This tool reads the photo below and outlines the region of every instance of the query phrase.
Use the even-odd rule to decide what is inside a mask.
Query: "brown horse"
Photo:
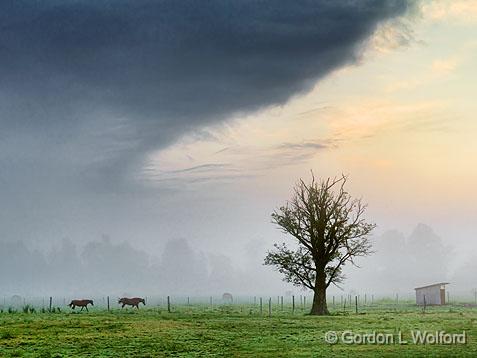
[[[118,300],[118,304],[122,304],[122,308],[123,308],[127,305],[134,307],[136,307],[138,310],[139,308],[139,303],[141,303],[142,302],[145,306],[145,300],[142,298],[136,297],[132,298],[128,298],[124,297],[125,298],[121,298]]]
[[[82,308],[86,308],[86,311],[88,311],[88,309],[87,305],[90,304],[94,307],[93,300],[85,299],[81,299],[83,300],[72,300],[70,304],[68,305],[73,309],[75,309],[76,306],[81,307],[81,311],[84,309]]]

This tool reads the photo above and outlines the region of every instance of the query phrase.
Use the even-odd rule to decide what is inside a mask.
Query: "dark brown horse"
[[[81,311],[84,309],[82,308],[86,308],[86,311],[88,311],[88,309],[87,305],[90,304],[94,307],[93,300],[85,299],[81,299],[83,300],[72,300],[70,304],[68,305],[73,309],[75,309],[76,306],[81,307]]]
[[[118,302],[120,304],[122,304],[122,308],[123,308],[127,305],[134,307],[136,307],[138,310],[139,308],[139,303],[143,303],[145,306],[145,300],[142,298],[136,297],[132,298],[128,298],[124,297],[125,298],[120,298]]]

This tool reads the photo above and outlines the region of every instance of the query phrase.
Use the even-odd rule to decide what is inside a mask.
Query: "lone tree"
[[[326,301],[326,291],[330,284],[338,285],[345,278],[341,270],[347,261],[355,265],[354,257],[365,256],[371,253],[371,245],[369,241],[369,236],[376,224],[367,223],[363,217],[367,205],[362,203],[360,199],[353,199],[345,189],[347,177],[343,175],[338,178],[316,181],[312,172],[311,183],[307,184],[301,179],[296,185],[292,199],[272,214],[272,222],[278,225],[284,233],[291,235],[295,244],[293,249],[288,248],[285,243],[274,245],[276,250],[268,252],[264,264],[276,266],[279,272],[284,274],[284,280],[298,286],[307,288],[314,291],[313,303],[310,314],[315,315],[325,315],[329,314]]]

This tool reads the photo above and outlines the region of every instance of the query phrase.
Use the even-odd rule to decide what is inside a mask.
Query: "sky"
[[[171,242],[184,242],[210,263],[222,260],[235,269],[247,269],[269,275],[261,265],[267,249],[286,238],[271,223],[270,213],[290,198],[292,186],[299,178],[324,177],[348,174],[350,192],[368,203],[367,219],[377,224],[376,237],[388,237],[388,230],[396,230],[412,238],[421,223],[428,225],[453,250],[448,272],[457,272],[477,248],[475,223],[477,195],[474,188],[477,177],[476,155],[477,25],[477,2],[468,0],[438,1],[375,0],[355,1],[209,1],[206,5],[197,1],[4,1],[0,6],[0,190],[0,244],[24,243],[27,247],[47,253],[71,241],[81,250],[90,243],[126,244],[159,260]]]

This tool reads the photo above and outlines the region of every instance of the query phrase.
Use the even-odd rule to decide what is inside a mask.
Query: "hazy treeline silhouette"
[[[39,294],[73,293],[82,291],[91,292],[91,287],[102,287],[106,290],[123,285],[129,288],[133,289],[139,278],[144,283],[143,274],[149,269],[148,256],[126,244],[114,244],[108,239],[88,243],[80,250],[69,239],[63,239],[59,246],[46,253],[30,249],[24,242],[4,243],[0,242],[0,286],[4,292],[32,295]]]
[[[252,240],[248,244],[240,265],[236,261],[238,253],[230,256],[202,252],[186,239],[171,239],[165,245],[162,253],[155,255],[138,249],[126,242],[118,243],[106,237],[99,240],[88,242],[81,246],[65,238],[52,249],[46,252],[31,248],[23,242],[0,242],[0,296],[17,294],[26,296],[73,295],[189,295],[204,296],[226,292],[255,295],[265,293],[276,294],[291,290],[300,295],[300,290],[282,282],[279,274],[262,265],[266,250],[272,247],[272,241]],[[374,238],[373,254],[357,263],[362,268],[346,267],[347,279],[342,291],[333,288],[329,294],[342,294],[348,292],[373,293],[379,295],[392,295],[396,293],[414,295],[413,287],[435,282],[450,281],[449,291],[472,295],[471,290],[477,287],[477,260],[460,261],[454,257],[452,247],[446,246],[443,240],[428,226],[420,224],[408,235],[395,230],[386,232]]]
[[[397,230],[387,231],[374,238],[373,248],[374,254],[359,262],[361,269],[355,270],[349,276],[350,286],[356,291],[363,287],[370,291],[391,295],[398,293],[413,295],[415,287],[433,283],[447,281],[452,284],[447,289],[460,294],[471,295],[467,285],[477,284],[477,264],[470,264],[476,260],[471,260],[469,264],[454,255],[453,247],[445,244],[441,237],[434,232],[432,228],[424,224],[418,224],[408,236]]]
[[[269,280],[270,272],[258,262],[257,267],[252,270],[234,268],[230,259],[222,255],[206,254],[193,249],[186,239],[174,239],[167,242],[161,256],[157,257],[135,248],[128,243],[116,243],[104,236],[101,240],[89,242],[81,248],[68,239],[63,239],[58,246],[46,253],[31,249],[22,242],[0,242],[0,295],[20,294],[30,296],[44,295],[107,294],[125,295],[135,293],[164,294],[205,295],[215,293],[220,294],[225,290],[234,291],[263,290],[264,282],[272,282],[272,290],[282,285],[279,279]]]

